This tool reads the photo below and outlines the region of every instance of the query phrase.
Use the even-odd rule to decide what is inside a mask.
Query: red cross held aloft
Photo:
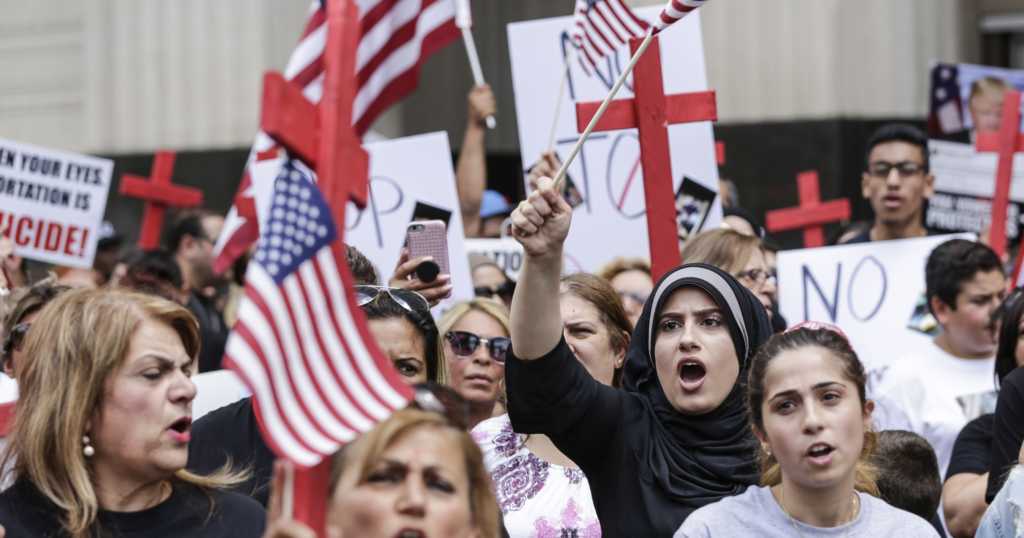
[[[349,200],[364,208],[368,195],[369,159],[352,125],[352,109],[355,93],[355,54],[359,39],[358,13],[354,0],[327,2],[327,41],[324,54],[325,77],[319,106],[310,103],[303,95],[299,87],[287,81],[278,73],[267,73],[264,77],[261,128],[289,151],[292,156],[303,161],[316,171],[318,186],[330,207],[339,235],[343,234],[345,222],[344,212]],[[325,522],[326,502],[331,463],[328,457],[310,469],[296,468],[293,488],[295,519],[304,522],[322,536]]]
[[[768,211],[766,215],[766,227],[769,232],[773,232],[800,229],[804,230],[804,246],[808,248],[823,246],[825,244],[822,224],[849,219],[851,212],[849,200],[843,199],[821,203],[818,173],[814,170],[798,174],[799,205],[795,207]]]
[[[353,77],[343,75],[355,72],[355,56],[346,52],[356,50],[358,43],[358,15],[352,2],[328,3],[328,26],[338,31],[328,31],[328,41],[325,50],[325,76],[322,95],[319,106],[310,103],[303,95],[299,87],[285,80],[280,73],[272,72],[265,74],[262,108],[261,128],[298,158],[316,170],[318,184],[332,210],[336,226],[343,227],[345,222],[344,211],[349,199],[360,207],[365,207],[368,195],[369,158],[352,126],[352,104],[356,90]],[[333,16],[336,27],[330,26]]]
[[[139,249],[150,250],[159,247],[161,230],[168,207],[189,208],[201,206],[204,196],[200,189],[173,185],[171,177],[175,160],[175,152],[167,151],[158,151],[155,155],[150,177],[148,178],[126,174],[122,176],[119,191],[122,195],[141,199],[145,201],[142,226],[138,242]]]
[[[604,131],[637,128],[639,132],[647,222],[652,269],[652,276],[655,280],[680,263],[676,209],[667,126],[671,124],[717,120],[717,112],[714,91],[665,95],[661,67],[659,38],[655,37],[647,50],[638,61],[633,72],[634,98],[613,100],[603,116],[597,123],[593,131]],[[599,102],[576,104],[578,132],[583,132],[599,107]],[[631,52],[635,54],[642,40],[633,38],[630,42]]]
[[[998,131],[978,132],[976,138],[976,151],[981,152],[996,152],[998,156],[995,189],[992,202],[989,239],[991,247],[1001,258],[1006,251],[1006,223],[1007,207],[1009,203],[1010,187],[1013,170],[1014,153],[1024,153],[1024,133],[1019,132],[1021,95],[1019,91],[1012,90],[1005,93],[1000,127]],[[1020,271],[1019,262],[1015,273]]]
[[[715,141],[716,157],[717,165],[721,166],[725,164],[726,157],[725,148],[725,143],[720,141]]]

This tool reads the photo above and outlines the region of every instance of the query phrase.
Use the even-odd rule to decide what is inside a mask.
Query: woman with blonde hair
[[[689,516],[674,537],[748,536],[771,537],[810,536],[876,536],[935,537],[937,532],[922,518],[894,507],[877,498],[876,472],[869,462],[877,439],[870,427],[873,404],[866,396],[864,368],[844,335],[834,327],[810,321],[769,339],[757,352],[752,361],[747,382],[747,398],[751,427],[761,443],[761,486],[751,486],[744,493],[702,507]]]
[[[191,405],[197,391],[190,378],[195,369],[200,344],[197,320],[182,306],[161,298],[119,290],[88,289],[64,292],[41,310],[25,340],[25,353],[33,358],[17,367],[20,391],[10,443],[0,468],[10,469],[14,484],[0,495],[0,518],[10,536],[222,537],[259,535],[263,528],[262,508],[250,499],[220,490],[235,479],[227,474],[200,476],[185,471],[191,423]]]
[[[416,404],[428,410],[411,407],[396,412],[334,456],[326,521],[328,536],[368,538],[392,538],[398,536],[460,538],[497,538],[499,534],[499,513],[480,451],[460,421],[448,417],[436,400],[430,403],[431,392],[426,392],[428,405]],[[275,466],[274,485],[270,500],[266,538],[313,538],[314,534],[302,524],[282,518],[282,497],[284,465]],[[417,389],[417,402],[424,396],[424,390]]]
[[[445,382],[467,401],[470,409],[469,430],[488,418],[504,413],[504,361],[511,345],[508,312],[504,304],[489,298],[477,298],[453,305],[438,321],[438,332],[443,342],[443,367],[439,369],[445,373]]]
[[[769,265],[762,242],[758,237],[742,234],[730,229],[715,229],[703,232],[690,239],[682,250],[681,255],[684,263],[705,263],[719,268],[729,273],[758,298],[771,317],[773,314],[773,305],[777,296],[776,277]]]

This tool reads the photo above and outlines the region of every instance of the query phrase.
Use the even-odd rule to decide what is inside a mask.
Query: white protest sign
[[[600,62],[598,72],[589,78],[580,67],[566,33],[575,23],[571,16],[509,24],[508,33],[520,144],[525,170],[547,149],[554,113],[558,110],[555,150],[563,160],[577,140],[575,103],[602,100],[629,59],[628,45],[619,47],[617,56]],[[588,139],[568,173],[584,201],[575,211],[571,230],[565,246],[567,271],[595,271],[614,256],[640,256],[649,258],[643,186],[637,129],[596,133]],[[665,90],[667,94],[702,91],[707,89],[699,13],[693,13],[659,36]],[[673,188],[678,189],[685,175],[716,194],[718,177],[713,134],[710,121],[668,126]],[[717,195],[708,207],[703,229],[717,227],[722,215]],[[660,6],[635,10],[638,16],[651,22],[660,12]],[[568,64],[569,76],[560,106],[556,103],[560,82]],[[627,84],[616,98],[632,98],[631,84]]]
[[[478,254],[491,258],[505,273],[511,280],[517,280],[522,267],[524,257],[522,245],[512,238],[493,239],[489,238],[466,238],[465,243],[467,255]]]
[[[913,319],[927,313],[926,305],[919,305],[925,293],[924,270],[927,258],[936,246],[955,237],[972,238],[965,234],[960,234],[785,251],[778,253],[778,282],[780,310],[790,325],[809,320],[828,322],[839,326],[847,335],[868,371],[882,369],[895,359],[913,352],[929,342],[931,336],[909,327]]]
[[[216,370],[195,375],[192,380],[196,387],[196,396],[193,401],[191,410],[193,420],[198,420],[198,418],[210,412],[249,396],[251,392],[248,388],[232,370]]]
[[[15,245],[15,253],[23,257],[61,265],[77,267],[91,267],[94,256],[113,172],[113,163],[109,160],[0,139],[0,231],[7,230]]]
[[[346,212],[347,217],[345,241],[365,254],[377,268],[385,283],[393,272],[405,239],[406,229],[418,207],[421,215],[450,212],[447,233],[449,263],[454,287],[452,297],[438,306],[443,307],[451,302],[473,298],[473,293],[468,261],[463,243],[464,235],[450,150],[446,133],[438,132],[363,145],[370,155],[370,194],[367,207],[361,211],[351,203]]]

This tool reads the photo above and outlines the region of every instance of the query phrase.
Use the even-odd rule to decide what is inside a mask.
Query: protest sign
[[[930,139],[929,146],[931,170],[935,177],[935,192],[929,201],[924,224],[931,229],[950,232],[963,231],[978,233],[987,230],[991,212],[991,200],[994,190],[997,155],[990,153],[978,153],[972,145]],[[1006,225],[1007,238],[1016,239],[1019,235],[1024,204],[1024,156],[1018,154],[1015,158],[1010,195],[1011,202],[1008,208]]]
[[[557,110],[554,151],[563,159],[578,139],[574,103],[601,101],[629,60],[629,49],[624,45],[613,55],[598,63],[598,68],[591,77],[584,73],[574,54],[567,31],[574,24],[571,16],[509,24],[508,31],[520,144],[525,169],[548,148],[553,117]],[[566,244],[567,269],[595,271],[615,255],[649,257],[643,190],[643,172],[639,164],[639,142],[636,128],[594,133],[584,145],[579,157],[569,168],[569,176],[584,201],[575,208],[573,223]],[[676,28],[661,35],[661,59],[664,77],[664,91],[669,94],[707,90],[699,15],[695,13],[679,22]],[[717,164],[711,122],[672,124],[668,128],[674,193],[679,191],[685,176],[717,194]],[[717,227],[721,219],[720,203],[716,196],[703,221],[704,229]],[[638,16],[650,21],[660,13],[659,8],[636,9]],[[558,87],[567,68],[568,76],[565,92],[559,96]],[[618,96],[622,99],[632,98],[632,85],[627,85]],[[689,223],[695,211],[687,210],[682,218]]]
[[[77,267],[91,267],[106,205],[114,163],[109,160],[0,139],[0,231],[5,230],[13,240],[16,254],[28,258],[61,265]]]
[[[511,280],[517,280],[522,267],[524,257],[522,245],[512,238],[493,239],[489,238],[466,238],[465,243],[467,255],[478,254],[491,258],[505,273]]]
[[[790,325],[807,320],[821,321],[839,325],[847,335],[868,371],[876,371],[885,367],[893,360],[912,352],[929,341],[929,324],[924,321],[930,316],[923,300],[925,289],[924,270],[927,257],[936,246],[952,238],[971,236],[960,234],[785,251],[778,253],[778,282],[780,310]]]
[[[976,129],[978,123],[996,121],[999,114],[999,99],[986,100],[989,95],[998,96],[1001,88],[1014,88],[1024,91],[1024,70],[969,64],[934,63],[930,72],[930,110],[928,122],[928,138],[972,144],[972,131]],[[972,103],[972,96],[978,98]]]
[[[196,387],[196,395],[192,403],[192,420],[197,420],[203,415],[251,395],[249,389],[241,380],[234,371],[225,369],[201,373],[194,376],[192,380]]]
[[[449,261],[454,289],[451,298],[441,303],[441,307],[454,301],[468,299],[474,295],[464,243],[464,233],[448,141],[445,133],[439,132],[367,144],[363,147],[370,153],[370,181],[369,198],[366,208],[361,210],[350,203],[346,212],[347,218],[345,240],[365,254],[377,268],[384,282],[390,277],[398,259],[405,239],[407,225],[416,217],[447,219],[447,236]]]

